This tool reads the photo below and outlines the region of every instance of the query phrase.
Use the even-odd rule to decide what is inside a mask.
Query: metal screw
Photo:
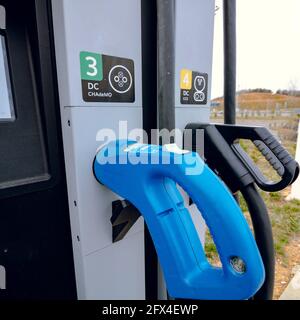
[[[235,256],[230,258],[230,263],[232,267],[237,273],[244,274],[246,271],[246,265],[244,261],[239,257]]]

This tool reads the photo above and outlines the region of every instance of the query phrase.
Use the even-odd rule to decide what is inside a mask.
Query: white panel
[[[118,131],[119,121],[128,121],[128,129],[142,128],[141,55],[141,13],[140,0],[86,0],[52,0],[57,67],[66,168],[74,255],[78,295],[80,299],[90,298],[94,299],[113,298],[137,298],[144,299],[145,295],[144,262],[144,247],[143,218],[139,219],[123,241],[112,245],[112,227],[110,222],[112,201],[119,198],[97,182],[93,176],[92,167],[96,151],[100,143],[96,141],[97,131],[106,128],[114,130],[118,138]],[[86,51],[126,58],[134,60],[135,66],[135,83],[136,91],[134,103],[88,103],[83,101],[82,96],[80,66],[80,51]]]
[[[187,69],[204,73],[208,73],[209,77],[208,96],[207,108],[210,106],[211,78],[212,72],[212,58],[213,42],[214,20],[215,0],[177,0],[176,5],[176,80],[175,87],[176,107],[181,107],[188,111],[191,108],[196,108],[198,111],[198,117],[201,118],[201,111],[207,107],[205,106],[197,105],[193,106],[181,105],[180,100],[180,71],[183,69]],[[208,120],[207,113],[205,113],[207,122]]]
[[[130,299],[137,300],[145,299],[144,290],[144,250],[144,241],[140,241],[144,234],[140,232],[124,240],[86,257],[86,272],[85,276],[87,288],[87,299],[91,299],[126,300]],[[138,267],[131,270],[124,270],[124,265],[126,269],[126,266],[129,260],[132,265]],[[113,276],[111,277],[106,277],[107,271],[108,269]],[[133,250],[128,250],[129,246]]]
[[[141,81],[141,13],[140,0],[88,0],[84,1],[80,0],[52,0],[55,12],[54,17],[54,25],[55,29],[59,35],[55,40],[58,45],[65,48],[57,57],[58,70],[66,70],[60,76],[61,85],[64,87],[65,92],[60,92],[65,106],[79,106],[83,105],[90,106],[108,105],[108,103],[91,103],[84,102],[82,98],[81,87],[80,62],[79,55],[81,51],[86,51],[127,58],[133,59],[135,63],[135,71],[136,99],[134,104],[130,104],[130,106],[142,106]],[[110,106],[119,106],[119,103],[109,103]]]
[[[118,134],[119,120],[130,119],[128,123],[128,130],[135,128],[136,124],[140,122],[141,116],[141,109],[117,107],[115,108],[86,108],[83,107],[79,108],[67,108],[72,110],[71,128],[67,129],[72,131],[72,136],[75,142],[74,147],[73,160],[76,165],[73,173],[76,177],[76,195],[77,206],[76,210],[80,220],[80,236],[83,253],[86,255],[103,248],[111,244],[111,225],[110,221],[111,215],[111,203],[118,198],[108,189],[98,183],[94,177],[92,170],[92,164],[98,147],[100,143],[96,141],[96,136],[99,129],[108,127],[113,130]],[[129,235],[137,232],[143,230],[143,222],[141,218],[130,231]]]

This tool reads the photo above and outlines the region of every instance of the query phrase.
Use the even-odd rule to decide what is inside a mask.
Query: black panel
[[[157,51],[157,12],[156,1],[142,0],[142,63],[143,103],[143,128],[147,133],[149,138],[151,135],[151,129],[158,129],[157,120]],[[158,261],[156,251],[150,234],[145,223],[145,275],[146,297],[147,300],[157,300],[158,296]]]
[[[52,33],[50,7],[50,1],[42,0],[31,1],[0,0],[0,4],[6,8],[7,27],[6,38],[16,117],[15,123],[0,123],[0,181],[8,180],[13,181],[25,178],[24,184],[3,184],[0,190],[0,264],[5,267],[7,275],[6,290],[0,290],[0,298],[29,299],[76,299],[76,292],[69,215],[61,133]]]
[[[0,188],[2,189],[8,186],[29,183],[33,180],[37,181],[44,180],[49,178],[46,158],[45,153],[45,145],[40,117],[39,107],[34,86],[36,82],[33,67],[31,53],[32,48],[28,44],[27,14],[24,10],[19,11],[15,10],[15,5],[14,1],[10,1],[5,5],[6,11],[6,40],[7,52],[9,63],[10,76],[12,84],[12,90],[14,94],[15,108],[17,119],[13,122],[0,123],[0,148],[1,152],[0,163]],[[31,6],[27,6],[23,9],[29,10]],[[18,12],[23,13],[20,18]]]

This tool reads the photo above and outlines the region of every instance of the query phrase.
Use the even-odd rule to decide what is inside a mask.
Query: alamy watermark
[[[196,148],[204,147],[204,131],[187,129],[183,131],[177,128],[171,131],[164,129],[160,130],[156,129],[152,129],[149,134],[144,130],[140,128],[128,129],[128,121],[120,121],[117,131],[107,128],[103,128],[98,131],[96,135],[96,140],[99,144],[98,151],[110,144],[116,143],[114,147],[107,150],[107,152],[100,160],[102,165],[107,163],[114,164],[125,164],[130,163],[131,165],[146,164],[157,165],[161,164],[166,165],[170,164],[185,165],[185,175],[196,175],[202,173],[204,166],[204,162],[200,159],[198,154],[191,152],[192,148]],[[120,157],[118,156],[125,152],[127,157]],[[114,148],[119,148],[118,153]],[[128,140],[128,145],[125,144]],[[119,143],[123,141],[124,143]]]

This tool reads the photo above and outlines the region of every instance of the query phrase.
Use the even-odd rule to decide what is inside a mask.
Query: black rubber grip
[[[270,135],[269,137],[264,139],[263,141],[270,149],[276,157],[280,160],[283,165],[287,165],[289,162],[293,161],[293,159],[291,155],[288,152],[278,141],[274,136]]]
[[[264,176],[257,166],[252,162],[250,158],[236,143],[232,143],[233,148],[240,158],[248,168],[252,174],[258,186],[263,190],[269,192],[273,192],[282,190],[296,180],[299,174],[299,166],[298,164],[289,153],[270,132],[270,131],[263,127],[241,127],[236,131],[240,131],[242,139],[250,139],[253,143],[282,179],[278,182],[270,181]]]
[[[279,160],[274,153],[264,142],[256,140],[257,141],[253,141],[253,143],[256,147],[277,173],[281,178],[284,174],[284,172],[285,170],[283,165]]]

